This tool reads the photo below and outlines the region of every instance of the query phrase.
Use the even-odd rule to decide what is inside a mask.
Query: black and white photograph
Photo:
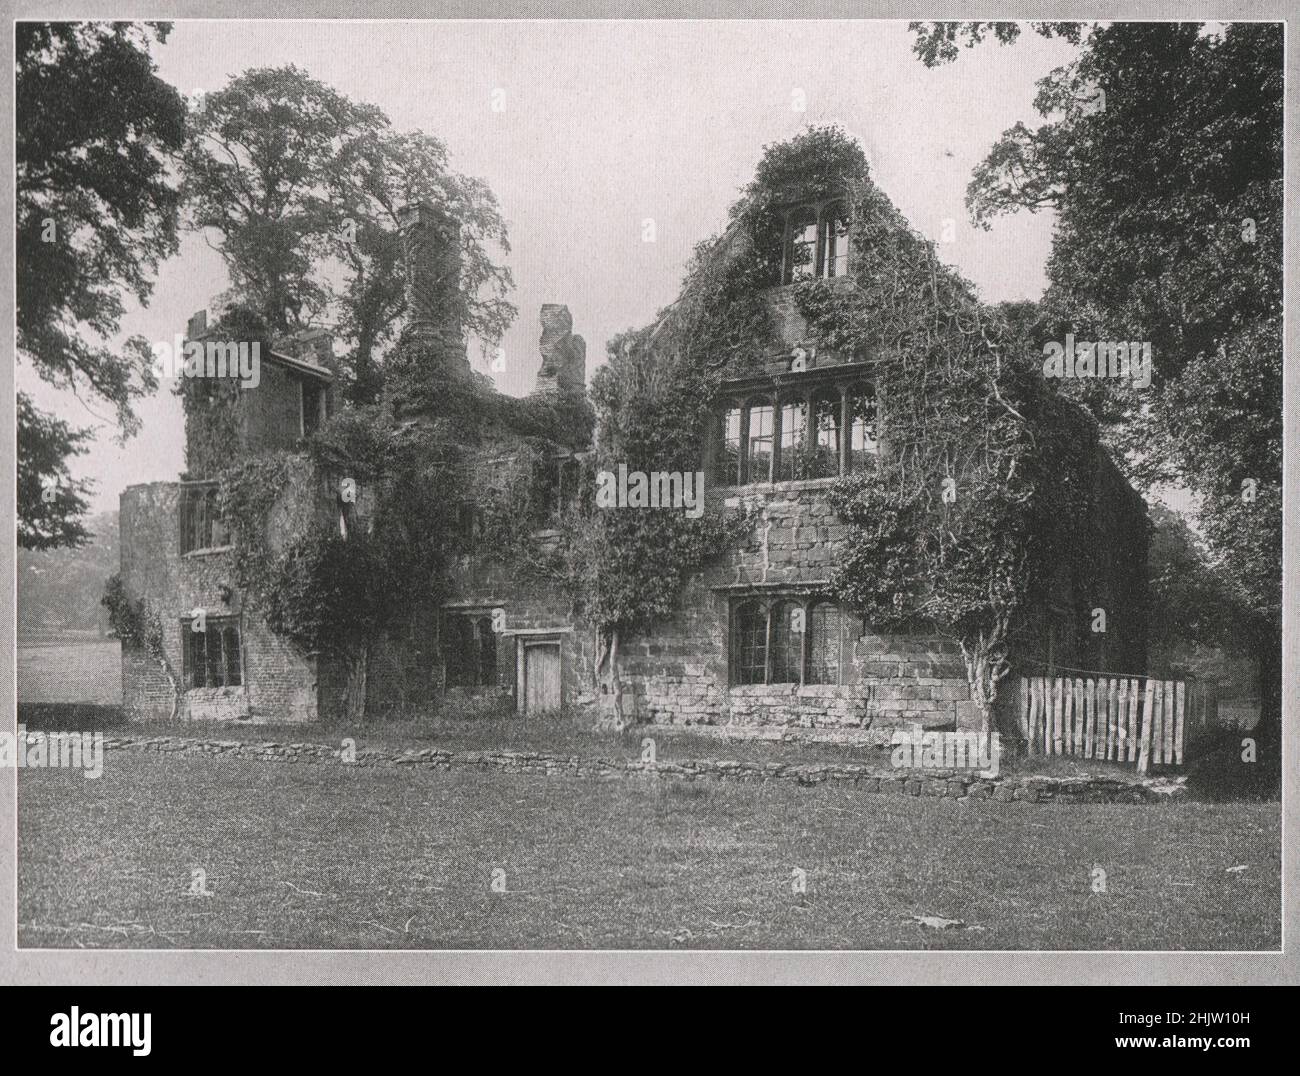
[[[13,29],[13,713],[0,730],[0,775],[14,787],[12,945],[23,960],[277,954],[530,953],[560,969],[588,954],[890,954],[944,965],[959,953],[1068,956],[1221,954],[1276,976],[1283,947],[1283,713],[1295,704],[1283,672],[1284,108],[1287,40],[1280,7],[1247,16],[944,21],[917,4],[913,18],[717,17],[378,17],[168,16],[162,4],[137,15],[16,17]]]

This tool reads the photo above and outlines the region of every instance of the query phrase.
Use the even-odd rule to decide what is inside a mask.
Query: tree
[[[271,329],[281,332],[311,324],[324,311],[328,296],[318,270],[337,211],[329,202],[329,177],[352,152],[355,141],[387,124],[377,107],[356,104],[294,66],[248,70],[219,91],[206,95],[184,151],[185,192],[190,205],[190,225],[197,229],[213,229],[221,235],[219,249],[230,275],[233,296],[259,312]]]
[[[1160,482],[1182,485],[1195,494],[1213,562],[1252,613],[1243,627],[1258,654],[1264,732],[1275,734],[1280,714],[1282,283],[1282,29],[1278,23],[1234,23],[1215,33],[1196,23],[1118,23],[1075,29],[1079,57],[1040,80],[1035,107],[1045,121],[1033,129],[1020,122],[1007,130],[975,172],[966,197],[973,220],[984,226],[999,213],[1051,209],[1058,215],[1043,316],[1082,339],[1145,340],[1153,346],[1155,374],[1148,391],[1109,379],[1061,383],[1093,409],[1131,477],[1148,488]],[[974,45],[984,34],[968,24],[941,24],[942,30],[917,26],[916,52],[928,66],[955,58],[958,38]]]
[[[1249,648],[1250,608],[1214,564],[1204,542],[1178,513],[1157,503],[1150,507],[1153,529],[1149,558],[1151,603],[1149,651],[1169,668],[1196,647],[1212,647],[1230,654],[1241,654],[1243,647]]]
[[[185,151],[185,190],[192,204],[190,226],[215,232],[232,281],[231,298],[258,311],[273,334],[333,321],[349,349],[342,361],[345,395],[357,402],[373,402],[382,382],[377,356],[404,310],[403,258],[396,216],[401,206],[424,199],[439,203],[462,223],[461,309],[446,312],[482,338],[495,343],[516,313],[505,297],[512,285],[509,272],[494,259],[510,250],[496,202],[487,185],[449,170],[446,147],[431,135],[395,133],[381,109],[352,101],[293,65],[247,71],[206,98]]]
[[[90,491],[90,482],[73,480],[67,462],[69,456],[86,454],[90,430],[75,430],[67,423],[37,410],[25,394],[19,393],[16,401],[20,448],[16,468],[17,498],[20,509],[18,524],[18,544],[26,549],[45,550],[63,546],[78,546],[90,537],[81,519],[89,506],[85,497]]]
[[[967,49],[982,42],[990,32],[1000,44],[1010,44],[1019,38],[1022,27],[1020,22],[1001,21],[979,22],[909,22],[909,29],[915,34],[914,51],[928,68],[955,60],[958,55],[958,41]],[[1067,22],[1037,22],[1032,25],[1040,35],[1048,38],[1059,37],[1073,44],[1078,44],[1082,24]]]
[[[336,218],[328,235],[328,250],[344,270],[343,285],[332,292],[340,338],[351,345],[348,363],[350,399],[367,404],[377,398],[381,377],[378,362],[380,350],[391,340],[405,310],[404,265],[397,215],[402,206],[425,200],[443,206],[461,225],[459,306],[444,315],[462,325],[468,334],[492,345],[499,340],[518,313],[506,297],[514,285],[509,269],[495,260],[510,253],[509,243],[495,197],[484,182],[449,170],[447,150],[440,140],[420,132],[401,134],[382,129],[372,138],[361,139],[343,168],[331,177]]]
[[[159,78],[149,52],[150,38],[165,42],[170,23],[18,23],[16,27],[16,151],[17,341],[19,353],[48,383],[112,405],[123,438],[139,430],[132,402],[156,388],[149,342],[132,336],[120,350],[106,343],[119,329],[126,294],[146,304],[159,263],[176,250],[179,196],[169,170],[184,140],[185,106],[178,92]],[[66,460],[84,451],[89,433],[38,411],[24,393],[18,393],[19,544],[34,548],[80,543],[88,536],[80,521],[89,485],[70,481]]]

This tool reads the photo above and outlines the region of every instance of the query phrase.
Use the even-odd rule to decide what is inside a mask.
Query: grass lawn
[[[1280,811],[1277,803],[1134,805],[1001,804],[866,794],[843,786],[636,778],[605,781],[536,777],[470,769],[446,771],[275,764],[230,758],[114,752],[97,781],[63,770],[24,770],[19,789],[19,944],[24,947],[275,948],[662,948],[1277,949],[1280,943]],[[966,927],[939,931],[919,926],[912,914],[960,919]],[[203,869],[211,896],[190,896],[193,870]],[[792,892],[793,868],[806,871],[807,893]],[[1105,893],[1093,892],[1094,867],[1105,871]],[[505,893],[492,892],[493,870],[504,871]]]

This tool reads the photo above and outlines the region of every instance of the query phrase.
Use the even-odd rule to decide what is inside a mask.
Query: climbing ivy
[[[974,699],[987,719],[1008,665],[1008,641],[1014,620],[1046,587],[1053,562],[1070,551],[1093,515],[1097,430],[1042,382],[1023,320],[983,305],[873,186],[861,148],[837,128],[812,128],[786,143],[767,148],[752,183],[743,190],[723,235],[696,248],[680,298],[648,328],[616,336],[586,398],[561,394],[518,400],[496,394],[479,378],[431,378],[419,354],[399,352],[382,405],[349,408],[334,417],[308,444],[324,487],[317,525],[271,549],[266,521],[291,481],[287,456],[248,461],[223,473],[223,498],[235,538],[238,581],[263,608],[272,627],[305,649],[339,653],[349,662],[349,707],[363,706],[365,654],[376,637],[443,599],[452,560],[467,553],[562,583],[599,634],[598,663],[616,683],[618,633],[646,629],[675,610],[685,582],[751,529],[752,517],[714,505],[696,520],[679,511],[596,510],[589,495],[601,470],[696,472],[702,437],[724,377],[755,369],[775,336],[764,290],[779,282],[783,207],[800,200],[842,197],[850,211],[853,255],[848,279],[800,283],[792,292],[813,336],[862,363],[885,402],[880,468],[839,479],[830,496],[850,535],[839,551],[832,581],[838,595],[881,631],[928,625],[960,642]],[[580,459],[580,498],[553,516],[557,536],[541,547],[529,539],[545,508],[553,443],[586,449],[595,431],[594,448]],[[349,478],[368,492],[357,501],[364,525],[343,539],[337,531],[338,483]],[[490,482],[478,481],[470,466],[499,441],[508,459]],[[468,548],[454,507],[472,499],[479,504],[479,538]],[[421,414],[418,423],[395,418],[394,400]]]
[[[157,610],[143,598],[132,598],[126,588],[119,573],[114,573],[106,582],[105,592],[100,602],[108,609],[111,632],[128,645],[140,649],[157,663],[171,686],[173,695],[172,720],[177,716],[180,697],[180,685],[163,648],[163,627],[161,617]]]
[[[237,377],[184,376],[179,378],[175,390],[181,399],[186,429],[186,477],[198,479],[212,478],[228,468],[231,446],[240,443],[236,404],[242,387]],[[213,339],[257,345],[259,358],[264,360],[270,353],[271,337],[259,315],[241,306],[231,306],[212,329]]]
[[[564,577],[579,607],[597,629],[596,673],[616,711],[610,719],[622,722],[619,686],[618,646],[620,634],[647,629],[676,611],[685,582],[751,529],[753,520],[748,510],[725,511],[715,500],[695,519],[680,510],[638,510],[634,508],[592,508],[565,520]],[[721,375],[715,366],[695,361],[688,352],[657,347],[652,329],[622,334],[608,343],[608,361],[593,377],[591,390],[598,421],[595,451],[586,473],[592,489],[599,471],[616,473],[622,464],[630,471],[696,473],[699,467],[701,438]]]
[[[802,281],[791,292],[812,336],[826,348],[861,362],[882,400],[884,451],[875,470],[842,477],[830,491],[833,507],[850,529],[831,572],[834,591],[877,630],[935,629],[956,639],[964,655],[973,699],[988,722],[999,682],[1009,672],[1008,643],[1018,616],[1046,591],[1055,563],[1065,556],[1086,588],[1093,571],[1071,545],[1084,544],[1092,518],[1098,438],[1094,424],[1046,385],[1026,335],[1025,320],[979,303],[968,283],[939,261],[932,244],[914,231],[873,183],[861,148],[838,127],[815,127],[766,150],[754,177],[731,210],[729,227],[719,238],[698,247],[681,299],[666,311],[649,337],[657,351],[694,372],[681,378],[701,400],[693,417],[703,423],[718,373],[753,372],[773,341],[761,290],[779,283],[784,207],[836,197],[849,208],[852,254],[848,278]]]
[[[453,561],[464,556],[508,563],[527,559],[528,533],[540,521],[540,486],[551,443],[579,443],[589,436],[594,417],[585,399],[536,397],[522,401],[500,396],[475,379],[449,382],[435,406],[411,422],[394,416],[392,402],[346,407],[307,441],[307,459],[289,452],[254,457],[221,472],[222,506],[235,545],[235,571],[240,589],[273,630],[305,652],[323,654],[342,663],[347,672],[344,708],[353,717],[364,713],[367,657],[381,636],[406,628],[445,600]],[[478,485],[475,465],[499,443],[506,454],[498,481]],[[478,536],[466,533],[460,507],[478,502]]]

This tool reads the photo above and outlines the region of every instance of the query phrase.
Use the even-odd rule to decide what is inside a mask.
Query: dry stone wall
[[[898,770],[884,764],[750,762],[708,759],[648,762],[637,759],[571,756],[525,751],[453,751],[437,748],[394,750],[355,750],[312,743],[248,742],[233,740],[206,740],[167,736],[127,737],[105,737],[106,750],[199,754],[286,764],[331,764],[367,767],[402,766],[428,770],[471,768],[534,776],[607,779],[640,777],[686,780],[792,781],[807,787],[834,782],[867,793],[1033,803],[1160,803],[1183,796],[1185,789],[1182,779],[1154,778],[1012,776],[988,778],[972,772],[945,770]]]

